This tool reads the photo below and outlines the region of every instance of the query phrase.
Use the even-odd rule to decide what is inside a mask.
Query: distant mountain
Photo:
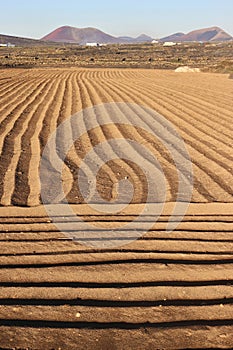
[[[46,42],[34,39],[25,38],[14,36],[4,35],[0,34],[0,44],[7,44],[9,43],[18,46],[36,46],[43,45],[47,45],[50,43],[46,43]]]
[[[63,42],[70,43],[76,43],[82,45],[84,45],[89,42],[94,42],[106,44],[127,43],[136,43],[151,42],[153,39],[149,36],[143,34],[136,38],[134,38],[127,36],[115,37],[111,35],[107,34],[100,30],[95,28],[77,28],[68,26],[64,26],[55,30],[41,39],[41,40],[46,41],[51,41],[63,43]],[[168,41],[181,42],[186,42],[201,41],[205,42],[212,41],[224,41],[233,40],[233,37],[218,27],[212,27],[210,28],[206,28],[193,31],[187,34],[183,33],[176,33],[166,37],[159,40],[162,42]]]
[[[141,43],[150,42],[154,39],[153,38],[144,34],[141,35],[135,38],[127,36],[117,37],[118,42],[121,43]]]
[[[192,42],[196,41],[200,42],[219,41],[226,41],[233,40],[233,37],[218,27],[213,27],[209,28],[206,28],[192,31],[187,34],[179,33],[174,34],[161,39],[159,40],[163,42],[165,41],[184,42]]]
[[[138,43],[145,42],[150,42],[154,39],[153,38],[147,35],[143,34],[134,39],[133,40]]]
[[[180,37],[181,38],[186,34],[182,33],[178,32],[180,33],[176,33],[169,36],[165,37],[159,40],[164,42],[168,41],[177,42],[175,41],[180,41]]]
[[[89,42],[110,43],[116,43],[118,39],[97,29],[93,28],[77,28],[68,26],[64,26],[55,30],[41,39],[41,40],[46,41],[62,42],[71,43],[77,43],[81,45],[85,44]]]
[[[106,44],[134,44],[147,42],[151,42],[153,39],[149,36],[143,34],[135,38],[128,36],[117,37],[107,34],[100,30],[93,28],[77,28],[68,26],[64,26],[55,30],[41,39],[42,40],[37,40],[28,38],[24,38],[15,36],[3,35],[0,34],[0,44],[5,44],[10,43],[19,46],[32,46],[51,45],[55,45],[58,43],[72,43],[84,45],[89,42],[94,42]],[[220,28],[218,27],[212,27],[203,29],[195,30],[187,34],[181,33],[176,33],[159,40],[162,42],[168,41],[179,42],[186,42],[200,41],[205,42],[226,41],[233,40],[233,37]]]
[[[105,33],[95,28],[77,28],[68,26],[64,26],[55,30],[41,39],[41,40],[46,41],[62,42],[73,43],[77,43],[81,45],[84,45],[89,42],[96,42],[105,44],[124,43],[134,43],[151,42],[152,38],[144,34],[143,34],[136,38],[126,36],[122,37],[115,37],[111,35]]]

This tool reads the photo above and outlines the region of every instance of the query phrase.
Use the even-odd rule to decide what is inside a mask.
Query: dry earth
[[[177,73],[169,71],[100,69],[54,69],[12,70],[1,70],[0,85],[0,202],[0,262],[0,348],[7,349],[143,349],[201,349],[232,348],[233,344],[233,247],[232,146],[233,88],[232,81],[222,74],[198,73]],[[118,248],[99,250],[75,243],[59,231],[50,220],[41,204],[40,194],[39,169],[40,156],[52,131],[71,115],[83,109],[104,102],[133,102],[156,110],[172,123],[185,141],[193,163],[194,187],[192,202],[184,219],[171,234],[166,231],[166,224],[176,199],[178,185],[175,165],[169,153],[160,143],[144,131],[135,128],[119,125],[96,128],[80,138],[66,159],[66,165],[72,175],[67,181],[69,190],[67,197],[77,215],[84,220],[112,230],[120,223],[130,222],[138,213],[145,200],[146,181],[138,166],[124,160],[111,162],[98,173],[98,188],[103,197],[109,200],[114,198],[114,186],[117,181],[127,176],[136,189],[131,206],[118,215],[103,215],[93,212],[85,205],[76,184],[76,168],[80,161],[89,150],[105,140],[119,136],[142,143],[152,150],[158,159],[166,176],[167,183],[165,208],[159,220],[146,235],[128,245]],[[57,220],[62,222],[70,219],[59,214]],[[98,239],[99,231],[93,226],[93,233]],[[153,217],[147,216],[144,221],[153,221]],[[144,224],[139,222],[137,230]]]
[[[2,71],[0,110],[1,115],[0,162],[0,204],[7,205],[33,206],[40,204],[39,167],[40,157],[49,136],[58,125],[71,115],[87,107],[105,102],[132,102],[152,108],[171,121],[186,143],[194,168],[194,183],[193,202],[232,202],[232,122],[233,96],[232,81],[219,74],[183,73],[179,75],[170,71],[124,70],[65,70],[61,69],[47,70],[40,69],[29,71]],[[165,148],[144,131],[122,125],[97,128],[89,132],[76,142],[77,158],[82,158],[96,145],[115,136],[120,136],[143,143],[152,149],[159,161],[167,177],[168,185],[167,201],[175,201],[177,186],[175,165]],[[99,175],[103,194],[106,198],[111,198],[112,188],[115,182],[120,178],[127,176],[138,188],[134,203],[139,203],[145,201],[144,180],[137,168],[123,161],[110,163],[107,169],[102,169]],[[73,203],[80,203],[81,199],[75,184],[68,195],[69,201]],[[77,173],[73,169],[75,160],[71,156],[66,159],[66,164],[73,172],[73,181]]]

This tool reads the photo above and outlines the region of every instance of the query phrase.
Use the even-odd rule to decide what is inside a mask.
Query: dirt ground
[[[32,46],[28,44],[22,47],[19,43],[15,48],[10,48],[0,47],[0,68],[39,68],[48,67],[52,68],[56,67],[97,68],[120,68],[173,69],[182,66],[198,67],[203,71],[207,71],[223,73],[233,73],[233,42],[202,43],[194,42],[192,43],[179,43],[178,45],[170,47],[164,47],[163,43],[153,44],[149,43],[145,44],[134,44],[111,45],[96,47],[90,47],[75,45],[44,43],[44,46]]]
[[[177,73],[168,70],[120,69],[39,68],[31,70],[0,70],[0,254],[0,349],[100,349],[226,349],[233,348],[233,243],[232,150],[233,84],[227,75],[212,73]],[[167,232],[167,223],[173,211],[179,187],[176,164],[164,144],[144,130],[132,126],[129,118],[122,124],[107,125],[94,128],[81,136],[66,156],[63,176],[66,197],[73,211],[73,216],[65,212],[62,203],[56,203],[57,215],[53,223],[41,201],[41,187],[39,170],[41,155],[52,132],[72,115],[88,107],[110,102],[131,103],[155,110],[172,124],[184,141],[192,162],[194,179],[192,197],[183,220],[176,213],[172,221],[178,224],[172,232]],[[115,138],[137,142],[151,150],[164,172],[166,183],[166,202],[158,221],[154,223],[153,203],[148,204],[148,211],[141,214],[147,198],[148,181],[140,169],[140,165],[126,159],[127,151],[122,159],[114,159],[100,169],[97,178],[97,189],[106,201],[114,200],[116,182],[127,178],[135,189],[131,203],[123,210],[108,215],[87,206],[77,185],[77,169],[87,153],[98,145]],[[129,233],[135,238],[129,243],[100,249],[96,246],[86,246],[85,222],[92,226],[88,237],[95,241],[111,238],[116,229],[132,222],[137,216],[139,221],[119,235],[117,239],[124,243]],[[78,228],[79,242],[73,242],[71,233],[60,232],[57,225],[72,222],[79,218]],[[53,200],[53,186],[48,173],[47,191]],[[151,116],[146,112],[139,117],[146,124]],[[81,126],[88,129],[96,115]],[[147,234],[137,236],[150,223]],[[185,158],[182,148],[176,154]],[[63,151],[62,144],[56,148],[58,153]],[[134,109],[135,119],[140,115]],[[62,135],[61,140],[66,140],[67,134]]]

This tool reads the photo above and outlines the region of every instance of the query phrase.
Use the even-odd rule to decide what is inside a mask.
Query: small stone
[[[78,311],[76,314],[76,318],[80,318],[81,316],[81,315]]]
[[[226,338],[226,334],[220,334],[219,337],[222,338]]]

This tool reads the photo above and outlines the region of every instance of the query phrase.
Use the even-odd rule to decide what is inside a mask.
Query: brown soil
[[[0,349],[138,349],[186,349],[233,348],[233,310],[233,235],[232,166],[232,125],[233,95],[232,80],[220,74],[198,73],[179,74],[169,71],[98,69],[37,69],[28,71],[2,70],[0,84],[0,202],[0,261]],[[193,162],[195,180],[192,201],[183,220],[171,234],[166,231],[166,224],[173,209],[177,188],[174,162],[161,145],[149,135],[133,128],[112,127],[98,128],[81,137],[66,161],[71,171],[93,146],[115,135],[139,141],[143,139],[154,150],[167,178],[167,202],[158,222],[152,226],[147,234],[127,245],[99,250],[76,243],[60,232],[47,215],[40,200],[39,165],[41,153],[52,131],[66,118],[86,107],[111,101],[120,102],[134,102],[154,109],[171,121],[185,141]],[[139,168],[130,163],[113,161],[100,172],[98,187],[104,198],[111,199],[114,182],[122,177],[128,176],[137,189],[133,203],[118,215],[102,215],[93,211],[83,203],[75,186],[75,178],[71,177],[67,185],[71,190],[68,199],[78,217],[93,224],[92,234],[98,239],[99,227],[104,231],[132,221],[144,205],[146,184]],[[62,222],[71,219],[60,214],[56,219]],[[137,231],[144,227],[143,220],[137,223]],[[153,216],[147,215],[144,221],[153,221]],[[73,161],[74,150],[77,162]]]
[[[47,70],[40,70],[24,71],[20,75],[13,71],[4,72],[4,76],[9,74],[10,80],[4,80],[0,91],[1,97],[0,107],[1,111],[0,168],[0,205],[11,205],[32,206],[40,204],[39,166],[41,154],[52,131],[68,117],[84,108],[105,102],[132,102],[152,108],[171,121],[185,141],[193,163],[195,181],[192,202],[232,202],[232,125],[233,91],[231,81],[222,75],[194,73],[180,74],[168,71],[120,70],[65,70],[61,69]],[[177,186],[175,165],[170,156],[161,144],[143,131],[118,125],[97,128],[82,137],[76,144],[76,151],[67,156],[66,163],[71,175],[66,185],[71,189],[67,199],[72,203],[81,203],[82,198],[76,188],[75,167],[88,151],[98,144],[116,135],[143,143],[152,149],[163,169],[168,181],[167,201],[175,201]],[[121,178],[128,177],[138,190],[132,202],[137,203],[145,201],[145,180],[137,167],[125,161],[121,162],[112,161],[99,174],[99,189],[103,197],[111,199],[114,183]]]

